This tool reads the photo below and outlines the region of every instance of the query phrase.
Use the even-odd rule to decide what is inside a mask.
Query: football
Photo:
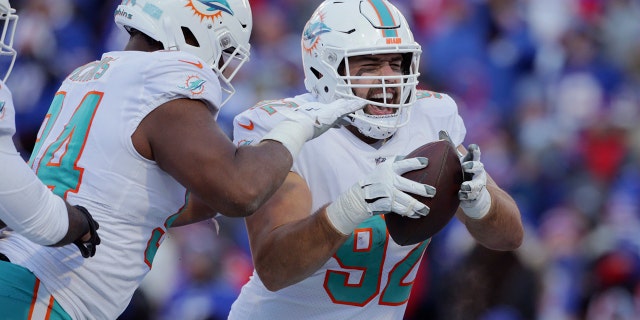
[[[456,148],[449,140],[441,139],[421,146],[408,154],[405,158],[420,157],[428,157],[428,164],[425,168],[404,173],[403,177],[422,183],[430,185],[436,188],[436,193],[434,197],[430,198],[412,195],[431,209],[426,216],[415,219],[406,217],[393,213],[384,214],[388,231],[393,240],[400,245],[410,245],[418,243],[432,237],[448,223],[455,213],[459,205],[458,192],[463,181],[463,172]]]

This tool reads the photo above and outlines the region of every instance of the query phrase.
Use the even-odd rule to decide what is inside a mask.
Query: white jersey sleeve
[[[0,180],[0,219],[10,228],[36,243],[43,245],[53,245],[62,239],[68,231],[68,215],[65,203],[61,198],[53,194],[37,177],[18,153],[10,153],[0,150],[0,176],[3,176]]]
[[[64,237],[68,229],[68,218],[66,206],[63,200],[55,195],[40,181],[15,148],[12,138],[15,132],[15,111],[10,92],[4,83],[0,82],[0,178],[0,215],[0,219],[9,227],[34,242],[43,245],[55,244]]]

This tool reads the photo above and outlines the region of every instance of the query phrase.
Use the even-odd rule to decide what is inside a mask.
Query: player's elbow
[[[230,188],[228,192],[223,197],[224,209],[221,213],[226,216],[231,217],[240,218],[249,216],[256,212],[264,202],[266,198],[264,191],[257,188],[249,187],[245,187],[241,188]]]
[[[524,240],[524,233],[523,229],[520,228],[513,230],[504,236],[494,240],[495,241],[486,241],[483,245],[488,248],[493,250],[502,251],[510,251],[518,249],[522,244]]]
[[[261,277],[261,281],[262,281],[266,289],[270,291],[271,292],[275,292],[280,290],[286,287],[287,286],[282,285],[275,281],[268,281],[270,280],[267,276],[266,280]]]
[[[263,267],[256,265],[256,272],[259,276],[261,281],[267,290],[272,291],[270,292],[275,292],[284,288],[290,284],[285,283],[286,277],[282,275],[277,274],[277,272],[273,272],[273,268]]]
[[[230,200],[228,204],[228,210],[225,210],[222,214],[229,217],[237,218],[241,218],[249,216],[255,212],[259,208],[260,202],[250,198],[248,199],[244,199]]]
[[[503,239],[503,250],[515,250],[519,248],[522,244],[524,240],[524,228],[521,223],[513,226],[510,233],[508,233],[508,236]]]
[[[261,199],[257,198],[251,194],[244,194],[240,192],[226,192],[223,194],[217,194],[205,196],[201,192],[200,196],[208,206],[217,213],[233,218],[241,218],[249,216],[255,212],[260,206],[262,202]],[[181,219],[174,221],[173,226],[177,226],[185,224],[182,220],[188,221],[185,223],[193,223],[193,221],[186,218],[184,214],[182,214]]]
[[[508,240],[506,242],[506,246],[508,249],[506,250],[515,250],[519,248],[522,244],[524,240],[524,230],[521,229],[513,233],[512,237]]]
[[[270,251],[261,253],[259,249],[255,252],[254,259],[254,266],[255,270],[266,289],[272,292],[278,291],[294,284],[302,280],[301,276],[296,272],[292,272],[291,265],[290,263],[285,263],[283,258],[274,258],[273,255]]]

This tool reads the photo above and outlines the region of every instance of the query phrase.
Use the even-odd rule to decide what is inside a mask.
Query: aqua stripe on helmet
[[[384,0],[367,0],[371,4],[378,15],[382,27],[388,27],[394,29],[383,29],[382,31],[384,37],[398,37],[397,31],[394,27],[396,26],[396,20],[395,22],[391,12],[386,4]]]

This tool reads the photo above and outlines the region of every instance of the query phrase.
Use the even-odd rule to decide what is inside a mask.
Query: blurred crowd
[[[526,240],[520,249],[514,252],[495,252],[476,246],[458,221],[453,221],[431,241],[415,283],[406,319],[550,319],[640,319],[640,126],[636,125],[640,119],[640,0],[395,0],[395,4],[405,13],[422,48],[420,88],[448,93],[456,100],[468,129],[466,144],[479,143],[487,172],[517,200],[526,226]],[[128,37],[113,25],[113,11],[120,1],[76,0],[12,0],[20,18],[14,45],[20,55],[8,84],[14,95],[21,152],[28,157],[40,124],[59,82],[78,65],[100,58],[101,52],[122,49]],[[220,217],[220,232],[212,221],[171,230],[158,254],[153,269],[121,319],[225,319],[231,303],[252,270],[243,220]],[[300,37],[304,24],[321,0],[250,0],[254,12],[251,58],[234,81],[237,93],[222,110],[218,120],[230,136],[233,116],[260,100],[288,97],[305,91],[301,66]]]

